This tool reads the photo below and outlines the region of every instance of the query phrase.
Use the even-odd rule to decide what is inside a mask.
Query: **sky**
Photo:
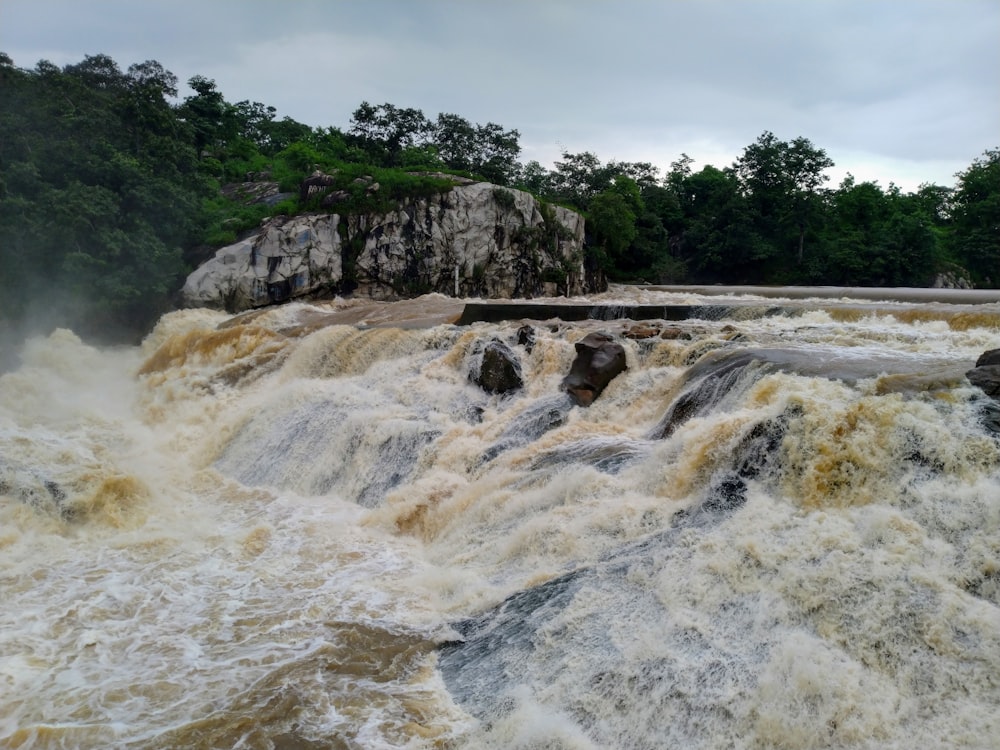
[[[45,59],[60,66],[81,62],[85,55],[108,54],[125,70],[132,63],[155,59],[184,82],[197,74],[213,80],[227,101],[257,100],[308,126],[348,129],[352,112],[363,102],[418,108],[432,120],[440,113],[455,113],[474,123],[494,122],[520,132],[521,161],[537,160],[549,169],[562,153],[593,152],[602,161],[649,161],[664,171],[685,152],[700,166],[727,167],[766,130],[787,141],[804,136],[836,162],[828,174],[833,187],[847,174],[912,191],[922,183],[954,186],[956,174],[989,149],[1000,148],[1000,0],[493,0],[0,0],[0,47],[23,69]]]

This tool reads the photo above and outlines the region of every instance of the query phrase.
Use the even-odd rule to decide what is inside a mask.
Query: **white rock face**
[[[326,288],[333,289],[341,281],[341,243],[337,228],[339,221],[337,215],[304,215],[283,223],[276,221],[267,225],[254,237],[220,249],[213,258],[198,268],[187,278],[182,293],[187,304],[239,311],[286,300],[309,293],[315,294]]]
[[[427,198],[403,201],[396,210],[383,215],[300,215],[283,223],[274,221],[253,238],[221,249],[188,277],[182,292],[187,305],[221,308],[234,312],[302,296],[319,297],[350,293],[381,299],[435,292],[451,295],[505,298],[586,292],[583,259],[584,217],[564,208],[543,206],[531,194],[486,183],[473,183]]]

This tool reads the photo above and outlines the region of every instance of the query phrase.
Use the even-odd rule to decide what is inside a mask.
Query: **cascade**
[[[557,303],[468,303],[433,295],[400,302],[291,303],[234,317],[201,309],[169,312],[140,347],[104,351],[63,330],[25,342],[18,366],[0,376],[0,744],[6,747],[792,748],[989,747],[1000,732],[1000,406],[966,376],[983,352],[1000,347],[1000,303],[995,299],[892,299],[737,295],[637,287]],[[622,345],[626,366],[587,407],[562,390],[579,342],[596,332]],[[519,377],[504,389],[476,383],[487,346],[501,352]]]

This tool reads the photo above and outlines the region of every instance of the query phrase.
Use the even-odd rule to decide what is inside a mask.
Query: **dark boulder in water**
[[[975,368],[967,372],[966,376],[972,384],[978,387],[991,397],[1000,398],[1000,349],[993,349],[985,352],[977,359]]]
[[[536,341],[536,335],[535,330],[531,325],[525,324],[518,329],[517,334],[517,344],[524,347],[526,351],[530,354],[532,351]]]
[[[589,406],[596,400],[613,378],[626,369],[626,358],[624,348],[609,335],[601,333],[590,333],[575,345],[577,354],[569,372],[562,382],[562,387],[579,406]]]
[[[506,344],[498,339],[494,338],[483,347],[478,363],[469,374],[469,378],[486,391],[490,393],[497,393],[502,394],[523,388],[523,380],[520,362],[514,351]]]
[[[988,395],[995,398],[1000,398],[1000,365],[989,365],[977,367],[967,373],[967,377],[972,384],[978,387]]]
[[[995,365],[1000,365],[1000,348],[996,349],[988,350],[982,353],[976,362],[976,367],[990,366]]]
[[[585,580],[591,577],[591,571],[585,569],[573,571],[540,585],[514,593],[497,606],[477,616],[452,624],[461,639],[442,644],[439,651],[439,667],[450,692],[472,714],[481,718],[496,718],[510,709],[509,698],[505,700],[504,695],[525,671],[544,636],[546,627],[568,607]]]

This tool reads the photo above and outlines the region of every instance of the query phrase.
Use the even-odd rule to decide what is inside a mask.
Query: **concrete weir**
[[[658,320],[677,321],[695,318],[706,319],[722,319],[732,306],[718,305],[656,305],[614,304],[534,303],[474,302],[466,304],[457,325],[468,325],[479,322],[493,323],[511,320],[547,320],[557,318],[563,321],[602,320]]]

